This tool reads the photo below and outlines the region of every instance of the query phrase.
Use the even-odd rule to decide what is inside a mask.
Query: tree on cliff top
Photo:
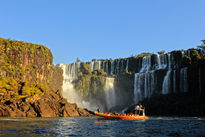
[[[80,68],[80,72],[81,70],[82,74],[91,75],[92,73],[91,69],[89,65],[90,64],[84,63],[83,63]]]
[[[76,62],[81,62],[79,58],[77,56]]]
[[[205,40],[201,40],[202,42],[202,44],[198,46],[197,47],[205,50]]]
[[[160,55],[165,53],[165,51],[163,50],[161,51],[159,51],[158,54]]]
[[[137,54],[137,58],[142,58],[146,56],[150,56],[154,54],[152,53],[142,53],[138,55]]]

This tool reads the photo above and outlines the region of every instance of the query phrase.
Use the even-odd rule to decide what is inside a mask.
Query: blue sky
[[[50,48],[54,56],[54,63],[64,63],[75,62],[77,57],[79,57],[81,61],[88,61],[94,58],[99,59],[128,57],[133,54],[135,55],[144,52],[155,52],[165,50],[166,52],[178,49],[186,49],[195,47],[201,43],[200,40],[205,39],[205,9],[204,11],[205,0],[1,0],[0,38],[1,37],[42,44]]]

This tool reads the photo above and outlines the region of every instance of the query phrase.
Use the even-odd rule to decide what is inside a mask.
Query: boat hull
[[[133,120],[147,120],[150,119],[146,116],[142,116],[132,115],[127,116],[129,115],[119,115],[111,114],[103,113],[95,112],[95,115],[108,118],[118,119]]]

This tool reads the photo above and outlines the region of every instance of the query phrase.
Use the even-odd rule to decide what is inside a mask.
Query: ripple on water
[[[119,120],[113,120],[96,117],[69,117],[65,118],[0,118],[0,136],[200,136],[205,135],[205,119],[197,117],[192,118],[166,117],[150,117],[150,120],[146,121],[141,121]]]

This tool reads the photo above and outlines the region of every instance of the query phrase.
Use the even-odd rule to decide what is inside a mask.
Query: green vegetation
[[[23,86],[21,87],[22,93],[20,94],[27,96],[31,96],[37,94],[42,94],[46,91],[51,91],[47,85],[41,84],[37,84],[36,82],[32,82],[26,81],[28,82],[23,82],[21,85]]]
[[[182,61],[182,65],[183,67],[191,65],[191,58],[186,55],[185,55]]]
[[[146,52],[139,54],[138,55],[134,55],[132,54],[130,58],[135,59],[144,58],[142,57],[148,56],[152,56],[154,54],[152,53],[144,53]]]
[[[90,67],[89,64],[85,63],[83,63],[80,68],[80,72],[82,72],[82,74],[86,75],[90,75],[92,72]]]
[[[187,66],[200,64],[204,62],[205,61],[205,57],[204,54],[200,54],[198,50],[194,49],[189,49],[190,53],[190,57],[189,58],[186,54],[184,57],[182,61],[182,66]]]
[[[191,50],[191,57],[193,62],[196,63],[200,60],[201,60],[201,57],[198,51],[196,50]]]
[[[22,79],[24,75],[30,73],[30,74],[35,73],[36,69],[43,64],[51,64],[53,59],[53,57],[50,50],[44,46],[43,45],[28,43],[19,41],[9,40],[1,38],[0,39],[0,72],[1,70],[0,76],[6,76],[18,78]],[[37,61],[33,60],[38,58],[40,59]]]
[[[165,54],[165,51],[163,50],[158,52],[159,55],[164,54]]]
[[[138,55],[137,54],[137,58],[142,58],[146,56],[152,56],[154,54],[152,53],[142,53]]]
[[[0,50],[1,55],[3,53],[8,54],[14,52],[18,54],[19,54],[23,53],[28,52],[30,57],[32,57],[38,54],[40,55],[40,54],[44,56],[46,58],[47,58],[49,63],[52,63],[53,57],[51,53],[50,49],[49,49],[46,47],[42,45],[29,43],[25,42],[12,40],[8,39],[0,38],[0,46],[1,52]]]
[[[79,58],[77,56],[76,62],[81,62]]]
[[[78,80],[76,80],[75,84],[75,88],[80,92],[82,96],[90,96],[95,95],[98,91],[102,90],[105,84],[105,80],[106,74],[103,70],[96,70],[92,72],[91,71],[89,64],[85,63],[84,62],[81,66],[80,71],[78,74]]]
[[[205,40],[200,40],[202,41],[202,45],[198,46],[197,47],[205,50]]]
[[[32,82],[28,81],[22,82],[16,79],[8,77],[4,77],[6,78],[0,78],[0,98],[1,102],[4,101],[6,101],[14,99],[21,99],[38,94],[42,95],[46,92],[51,92],[51,90],[47,85],[43,84],[37,84],[36,82]]]
[[[205,46],[197,46],[197,47],[205,50]]]
[[[12,78],[21,80],[23,82],[27,80],[28,81],[34,81],[37,83],[41,83],[49,85],[52,89],[52,90],[56,91],[61,88],[63,79],[62,76],[62,70],[59,68],[52,65],[53,57],[51,52],[49,49],[42,45],[29,43],[25,42],[12,40],[8,39],[0,38],[0,77],[12,77]]]

